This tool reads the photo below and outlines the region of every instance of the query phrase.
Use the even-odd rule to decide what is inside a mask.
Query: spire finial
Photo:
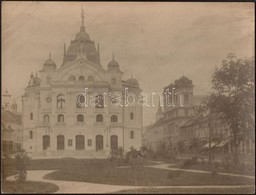
[[[162,107],[161,109],[162,105],[161,107],[161,101],[159,97],[159,101],[157,113],[158,114],[162,113]]]
[[[80,29],[81,31],[85,31],[84,20],[84,10],[82,6],[81,7],[81,14],[82,24]]]
[[[114,60],[114,52],[112,55],[112,60]]]
[[[5,93],[8,94],[8,92],[7,87]]]
[[[49,59],[51,59],[51,52],[49,52]]]
[[[132,74],[131,73],[131,78],[133,78]]]

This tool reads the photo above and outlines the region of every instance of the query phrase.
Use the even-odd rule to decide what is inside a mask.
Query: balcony
[[[85,122],[76,122],[75,124],[79,126],[81,126],[85,125]]]
[[[95,122],[94,125],[97,126],[104,126],[105,124],[105,122]]]
[[[67,124],[64,122],[57,122],[56,125],[59,126],[63,126]]]
[[[46,127],[52,125],[48,122],[39,122],[37,125],[37,126],[42,127]]]
[[[123,127],[123,123],[119,122],[112,122],[108,125],[111,127]]]

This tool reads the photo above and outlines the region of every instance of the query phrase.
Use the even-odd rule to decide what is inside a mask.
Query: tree
[[[234,54],[229,54],[225,60],[223,60],[221,68],[216,68],[212,78],[212,83],[214,91],[214,96],[212,96],[212,101],[215,101],[214,105],[217,112],[223,114],[223,115],[231,130],[233,143],[234,153],[234,163],[238,165],[238,146],[240,142],[245,135],[254,137],[253,132],[255,125],[255,90],[255,59],[253,58],[237,59]]]
[[[110,157],[109,159],[113,166],[114,170],[114,174],[116,177],[117,173],[117,169],[120,164],[123,160],[124,158],[123,153],[123,149],[124,148],[120,147],[117,149],[112,149],[110,152]]]
[[[217,127],[218,129],[218,124],[221,122],[225,123],[224,122],[223,114],[218,112],[218,111],[216,108],[217,100],[218,100],[215,94],[212,93],[202,99],[201,106],[200,104],[197,108],[196,106],[197,123],[198,121],[201,125],[202,124],[206,123],[206,128],[204,132],[206,137],[208,138],[209,145],[208,156],[208,162],[211,163],[213,158],[212,148],[212,144],[213,140],[215,137],[215,131]],[[204,127],[199,127],[202,128]]]

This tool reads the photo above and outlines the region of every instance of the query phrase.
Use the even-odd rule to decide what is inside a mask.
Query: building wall
[[[65,135],[65,150],[75,150],[75,135],[85,135],[85,146],[86,144],[88,139],[92,140],[92,145],[84,148],[87,150],[91,150],[95,151],[95,137],[98,135],[103,135],[104,139],[104,149],[109,150],[110,148],[110,135],[118,135],[118,146],[124,147],[126,151],[132,146],[138,149],[141,147],[142,115],[142,108],[137,105],[125,107],[117,107],[110,104],[111,98],[106,96],[105,107],[103,108],[96,108],[93,106],[89,106],[85,108],[76,108],[76,104],[77,94],[86,88],[90,89],[88,93],[95,92],[103,93],[114,92],[120,92],[124,94],[124,89],[127,87],[131,91],[137,94],[141,91],[137,86],[133,86],[128,84],[124,86],[120,84],[120,78],[118,84],[111,86],[109,81],[104,79],[111,78],[111,72],[101,71],[98,75],[86,72],[85,69],[92,65],[91,63],[85,60],[85,67],[77,67],[77,64],[73,64],[72,73],[66,73],[66,70],[60,70],[52,79],[52,83],[47,85],[45,79],[48,72],[42,71],[42,79],[41,81],[42,85],[30,86],[26,89],[25,95],[23,97],[23,132],[24,134],[23,139],[24,143],[23,147],[30,152],[35,153],[39,153],[43,151],[43,135],[49,135],[51,142],[49,151],[55,151],[57,148],[57,135]],[[87,74],[83,75],[86,78],[92,75],[96,77],[94,83],[85,82],[83,83],[76,82],[70,83],[66,74],[76,76],[76,78],[83,73],[83,72]],[[61,109],[57,107],[57,98],[59,94],[63,94],[65,98],[65,106]],[[77,123],[77,115],[81,113],[84,117],[84,123]],[[111,123],[110,119],[113,114],[118,116],[118,123]],[[103,123],[96,122],[96,115],[101,114],[103,115]],[[57,122],[58,114],[64,114],[64,123]],[[46,124],[43,120],[43,115],[49,115],[50,122]],[[134,138],[130,139],[130,132],[134,130]],[[130,120],[130,113],[134,112],[134,118]],[[68,140],[72,140],[72,146],[68,146]],[[30,130],[33,134],[33,139],[30,138]],[[33,119],[29,118],[31,113],[33,113]],[[47,98],[52,100],[47,102]],[[57,79],[62,78],[62,80]]]

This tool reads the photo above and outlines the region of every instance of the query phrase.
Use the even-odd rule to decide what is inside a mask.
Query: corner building
[[[92,41],[84,26],[84,15],[82,11],[82,23],[80,29],[74,40],[72,40],[68,48],[64,44],[64,53],[63,62],[58,68],[50,54],[39,72],[40,76],[31,74],[28,85],[22,98],[23,143],[23,148],[33,155],[63,156],[82,155],[87,155],[96,156],[102,154],[108,154],[111,149],[121,147],[127,152],[132,146],[138,150],[141,146],[142,122],[142,107],[137,104],[130,106],[117,106],[112,104],[114,98],[109,96],[100,99],[102,106],[92,106],[84,107],[76,103],[78,95],[84,92],[86,87],[88,95],[95,93],[101,94],[106,93],[117,93],[121,94],[122,105],[124,105],[124,100],[125,89],[137,95],[142,92],[136,79],[132,78],[125,81],[122,79],[123,73],[120,69],[120,64],[114,59],[114,53],[112,59],[108,64],[106,69],[103,68],[100,61],[100,55],[99,46],[96,48],[94,41]]]

